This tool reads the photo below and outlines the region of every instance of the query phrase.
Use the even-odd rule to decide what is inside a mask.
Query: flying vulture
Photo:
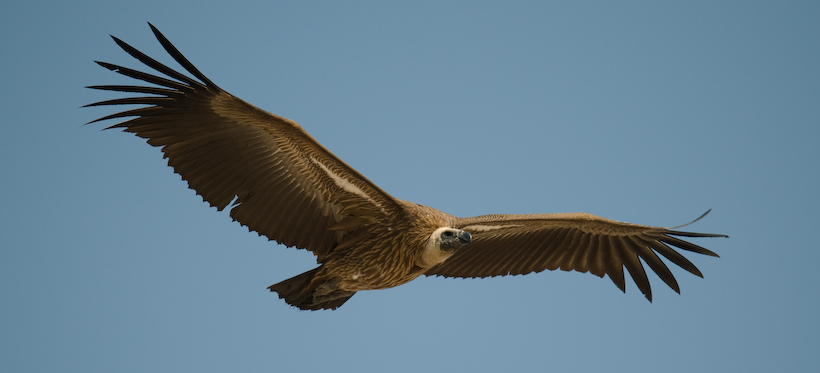
[[[673,291],[680,292],[676,279],[658,255],[702,278],[701,272],[674,248],[717,257],[715,253],[678,237],[727,237],[723,235],[698,233],[619,222],[584,213],[513,215],[486,215],[462,219],[432,208],[392,197],[317,142],[296,122],[261,110],[219,88],[184,57],[154,26],[149,24],[162,47],[196,79],[169,68],[113,36],[113,40],[131,56],[165,76],[159,76],[108,63],[96,61],[102,67],[152,85],[95,85],[87,88],[142,94],[146,96],[119,98],[86,105],[90,106],[139,104],[145,106],[109,115],[90,122],[121,118],[131,118],[106,128],[122,128],[146,140],[149,145],[160,147],[169,164],[202,198],[220,211],[230,205],[230,216],[248,229],[284,245],[310,250],[317,257],[318,267],[268,287],[289,304],[304,310],[337,309],[359,290],[384,289],[404,284],[422,275],[469,278],[525,274],[550,270],[589,272],[600,277],[607,275],[620,290],[625,291],[624,267],[648,300],[653,299],[642,259]]]

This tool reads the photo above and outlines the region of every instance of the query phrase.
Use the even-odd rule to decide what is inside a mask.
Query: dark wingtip
[[[148,24],[156,38],[161,40],[162,39],[166,39],[162,33],[152,24],[149,21]]]
[[[203,74],[186,58],[182,54],[160,31],[149,22],[148,23],[151,29],[157,39],[166,51],[169,54],[181,65],[189,72],[205,84],[206,86],[219,89],[214,83]]]
[[[114,71],[118,69],[120,67],[119,66],[101,61],[99,61],[95,60],[94,62],[103,67],[109,70]]]

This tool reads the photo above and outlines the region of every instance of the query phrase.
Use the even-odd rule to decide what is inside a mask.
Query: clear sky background
[[[453,371],[807,372],[820,370],[820,302],[817,235],[820,222],[820,6],[817,2],[704,1],[670,2],[425,2],[145,1],[133,2],[90,1],[4,2],[0,7],[0,197],[0,372],[292,371],[390,372]],[[168,166],[158,150],[131,135],[83,124],[117,109],[78,107],[118,95],[82,88],[87,85],[132,83],[92,63],[98,60],[144,69],[107,37],[111,33],[165,63],[173,65],[145,24],[151,21],[207,76],[226,90],[262,108],[297,121],[330,150],[394,196],[463,216],[497,213],[587,212],[618,220],[660,226],[685,224],[711,207],[711,215],[686,229],[731,235],[729,239],[695,239],[722,257],[687,255],[705,274],[704,280],[673,267],[683,292],[679,296],[651,274],[655,300],[649,304],[631,282],[624,295],[608,280],[581,273],[554,272],[481,280],[422,278],[391,290],[360,292],[337,311],[303,312],[289,306],[265,287],[316,266],[309,251],[287,249],[256,235],[200,200]]]

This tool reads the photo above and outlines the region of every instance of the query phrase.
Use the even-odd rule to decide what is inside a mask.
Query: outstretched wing
[[[678,293],[680,289],[673,275],[657,254],[661,254],[671,262],[702,278],[701,272],[688,260],[672,247],[717,257],[712,251],[683,240],[677,237],[727,237],[723,235],[684,232],[670,229],[617,222],[586,213],[563,214],[507,215],[490,215],[459,219],[457,227],[471,233],[473,242],[461,249],[443,263],[430,269],[426,274],[450,277],[480,277],[514,275],[558,269],[592,273],[600,277],[607,275],[621,290],[625,292],[624,267],[628,270],[638,287],[648,300],[652,300],[650,285],[642,264],[641,259],[668,285]]]
[[[263,111],[223,91],[200,72],[151,24],[153,32],[166,51],[196,79],[191,78],[160,63],[113,36],[114,41],[129,54],[166,77],[157,76],[107,63],[97,62],[101,66],[124,75],[150,83],[155,86],[105,85],[88,88],[144,94],[149,96],[121,98],[94,103],[86,106],[133,104],[148,105],[114,114],[92,121],[134,117],[107,128],[121,128],[147,140],[150,145],[160,147],[170,166],[206,201],[221,210],[232,204],[231,217],[250,229],[286,245],[312,250],[321,259],[330,252],[345,232],[394,216],[400,208],[394,199],[335,156],[316,141],[295,122]]]

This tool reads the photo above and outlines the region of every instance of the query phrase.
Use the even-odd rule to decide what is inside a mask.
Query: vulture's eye
[[[442,237],[453,237],[454,235],[455,234],[451,231],[447,231],[442,234]]]

